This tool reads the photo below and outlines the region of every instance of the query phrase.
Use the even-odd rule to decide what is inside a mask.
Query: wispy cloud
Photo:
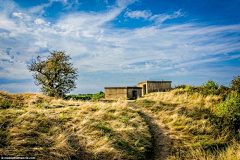
[[[118,6],[122,8],[125,8],[129,5],[134,3],[135,2],[140,1],[138,0],[118,0],[116,1]]]
[[[127,17],[133,18],[137,19],[142,18],[146,20],[150,17],[151,17],[152,14],[151,11],[147,10],[140,11],[138,10],[136,11],[127,11],[124,16]]]
[[[44,15],[46,13],[45,9],[52,6],[54,4],[52,3],[58,2],[62,3],[63,7],[62,11],[63,10],[71,10],[76,9],[82,4],[77,0],[50,0],[46,3],[31,7],[28,11],[28,12],[37,14],[42,15]]]
[[[181,10],[179,10],[177,11],[172,14],[159,14],[151,16],[151,17],[148,19],[152,21],[153,20],[158,23],[161,23],[167,20],[178,18],[184,16],[184,13],[181,12]]]
[[[126,18],[129,17],[133,19],[137,19],[142,18],[145,20],[154,21],[159,24],[160,24],[165,21],[168,20],[178,18],[184,16],[184,13],[181,12],[181,10],[179,10],[175,12],[172,14],[160,14],[152,15],[151,11],[149,10],[145,10],[139,11],[141,10],[138,10],[134,11],[126,11],[126,13],[124,15]]]
[[[85,74],[101,72],[105,74],[118,73],[147,74],[149,73],[168,76],[179,75],[187,75],[193,73],[192,68],[207,63],[226,61],[230,59],[235,59],[239,58],[240,44],[240,24],[232,25],[212,25],[196,23],[190,23],[170,25],[166,26],[161,24],[165,21],[180,17],[185,14],[180,10],[171,14],[166,14],[152,15],[151,11],[146,10],[142,11],[126,11],[127,6],[135,2],[134,0],[117,1],[115,5],[104,11],[98,12],[76,12],[63,15],[54,23],[49,22],[45,17],[35,12],[40,10],[44,13],[47,6],[55,1],[29,9],[32,11],[28,13],[26,9],[21,8],[13,2],[0,0],[0,4],[4,7],[0,12],[0,65],[2,68],[0,78],[25,79],[31,79],[31,75],[27,69],[27,64],[30,59],[34,58],[39,54],[46,56],[50,51],[59,50],[64,50],[72,56],[75,67],[79,68],[80,76]],[[138,19],[142,18],[152,23],[148,26],[137,28],[128,29],[124,28],[115,28],[112,22],[125,12],[122,16]],[[67,5],[70,1],[60,1]],[[107,81],[108,79],[102,80]]]
[[[44,9],[50,7],[52,3],[45,3],[47,4],[43,4],[31,7],[28,11],[29,12],[33,14],[36,13],[34,14],[38,14],[42,15],[46,12],[45,11]]]

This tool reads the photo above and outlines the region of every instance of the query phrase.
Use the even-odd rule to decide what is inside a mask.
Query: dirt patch
[[[140,113],[141,115],[145,120],[149,127],[151,135],[152,135],[152,140],[153,146],[152,150],[148,153],[147,158],[148,159],[153,159],[164,160],[171,156],[171,139],[167,136],[168,134],[168,130],[164,125],[152,112],[141,106],[135,103],[131,102],[127,103],[132,107],[140,109]]]

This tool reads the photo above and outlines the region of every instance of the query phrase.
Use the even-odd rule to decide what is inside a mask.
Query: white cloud
[[[184,16],[184,14],[180,11],[182,10],[179,10],[177,11],[172,14],[162,14],[154,15],[149,18],[150,21],[154,21],[153,20],[158,23],[161,23],[167,20],[172,19],[173,19]]]
[[[53,3],[57,2],[61,2],[64,7],[63,6],[63,10],[74,9],[78,8],[79,4],[80,5],[82,4],[77,1],[79,0],[49,0],[49,2],[44,4],[39,5],[31,7],[29,10],[30,13],[35,13],[41,15],[42,15],[46,12],[45,11],[44,9],[52,6],[53,4]]]
[[[210,26],[195,23],[179,24],[159,27],[159,24],[166,20],[180,17],[184,15],[180,10],[172,14],[151,15],[151,11],[129,11],[124,15],[133,18],[142,18],[154,21],[150,26],[132,29],[116,28],[110,22],[116,19],[126,9],[126,5],[135,1],[118,1],[118,7],[114,7],[102,12],[79,12],[63,16],[54,23],[50,24],[41,16],[37,15],[33,12],[26,14],[25,9],[18,9],[18,13],[13,5],[13,9],[1,12],[0,21],[0,28],[4,30],[0,32],[0,48],[1,60],[5,50],[9,47],[13,48],[9,56],[4,54],[4,59],[10,59],[13,63],[0,60],[0,65],[4,66],[5,70],[1,72],[0,78],[2,77],[16,79],[21,79],[32,78],[27,69],[27,63],[31,58],[35,58],[39,54],[44,57],[51,51],[58,50],[64,50],[72,56],[75,67],[79,68],[80,74],[88,73],[94,75],[102,71],[103,75],[111,73],[131,73],[152,74],[175,76],[167,72],[187,75],[192,73],[191,68],[208,63],[225,61],[226,60],[239,58],[239,55],[231,55],[231,53],[240,51],[239,37],[240,29],[240,25]],[[24,21],[18,17],[26,15],[32,18]],[[18,52],[22,53],[19,55],[15,54]],[[103,81],[108,81],[108,79],[103,79]],[[14,18],[8,15],[14,15]],[[14,59],[10,58],[14,55]],[[120,79],[125,77],[117,77]]]
[[[13,12],[13,16],[20,17],[18,18],[23,18],[23,16],[21,12]]]
[[[127,11],[124,16],[127,17],[129,17],[133,19],[137,19],[142,18],[146,20],[153,21],[154,21],[159,24],[160,24],[165,21],[171,19],[179,18],[180,17],[184,16],[184,13],[181,12],[181,10],[179,10],[175,12],[172,14],[160,14],[152,15],[151,11],[147,10],[142,10],[144,11],[135,10],[137,11]]]
[[[4,15],[0,16],[0,25],[1,29],[9,30],[10,29],[15,29],[16,27],[16,25],[14,21],[9,19]]]
[[[117,5],[122,8],[126,8],[127,6],[136,2],[140,0],[117,0]]]
[[[147,19],[152,15],[151,11],[147,10],[140,11],[138,10],[136,11],[127,11],[124,16],[127,17],[133,18],[137,19],[142,18],[146,20]]]
[[[43,4],[31,7],[28,11],[31,13],[36,13],[41,15],[45,13],[44,7],[45,8],[52,6],[51,5],[51,3],[45,3],[47,4]]]
[[[35,19],[34,22],[35,24],[39,25],[43,24],[48,26],[52,23],[48,22],[44,22],[46,21],[42,19],[37,18],[39,19]]]
[[[16,83],[4,84],[0,84],[0,90],[3,91],[11,93],[40,93],[39,91],[39,87],[36,86],[33,82],[32,80],[30,84],[29,82],[27,83]]]
[[[61,2],[65,4],[69,1],[67,0],[50,0],[50,2]]]
[[[33,21],[35,22],[33,23],[40,24],[44,24],[46,22],[42,19],[37,19]]]

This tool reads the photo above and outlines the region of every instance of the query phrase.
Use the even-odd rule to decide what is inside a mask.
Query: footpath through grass
[[[151,112],[157,119],[158,123],[163,124],[165,136],[169,138],[170,144],[169,154],[166,159],[203,159],[213,160],[217,159],[224,160],[231,160],[240,159],[240,143],[239,139],[240,135],[238,121],[240,119],[234,119],[240,112],[238,112],[240,107],[238,101],[233,98],[227,98],[223,102],[223,97],[215,95],[204,95],[197,93],[190,93],[184,89],[176,89],[169,92],[165,92],[151,93],[140,99],[136,103]]]
[[[25,156],[33,156],[39,159],[130,159],[168,159],[223,160],[233,160],[240,159],[240,102],[239,95],[234,93],[223,95],[204,94],[195,92],[187,88],[183,89],[179,88],[168,92],[163,92],[151,93],[131,103],[118,101],[110,103],[70,100],[57,99],[38,94],[10,94],[0,91],[0,156],[4,155],[16,157]]]

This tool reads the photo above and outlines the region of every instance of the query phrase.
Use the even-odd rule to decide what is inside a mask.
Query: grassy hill
[[[76,101],[56,99],[38,94],[9,94],[4,92],[0,92],[0,151],[0,155],[8,155],[17,157],[22,156],[34,156],[39,159],[145,159],[145,156],[151,146],[151,136],[148,127],[137,110],[128,106],[127,103],[119,102],[112,103],[90,102]]]
[[[158,119],[160,124],[163,124],[165,135],[171,141],[168,159],[179,159],[216,160],[214,159],[223,160],[235,160],[240,159],[240,132],[239,128],[240,114],[240,99],[234,94],[229,98],[225,98],[221,95],[217,95],[209,94],[205,95],[197,92],[193,92],[188,88],[183,89],[175,89],[169,92],[163,92],[151,93],[142,98],[137,101],[138,105],[142,106],[153,113]]]
[[[168,92],[158,92],[148,94],[134,102],[120,101],[109,103],[85,101],[56,99],[39,94],[10,94],[0,91],[0,155],[18,156],[34,156],[40,159],[151,159],[181,159],[212,160],[218,159],[223,160],[233,160],[240,159],[240,99],[238,94],[228,90],[200,90],[195,87],[185,87],[172,90]]]

